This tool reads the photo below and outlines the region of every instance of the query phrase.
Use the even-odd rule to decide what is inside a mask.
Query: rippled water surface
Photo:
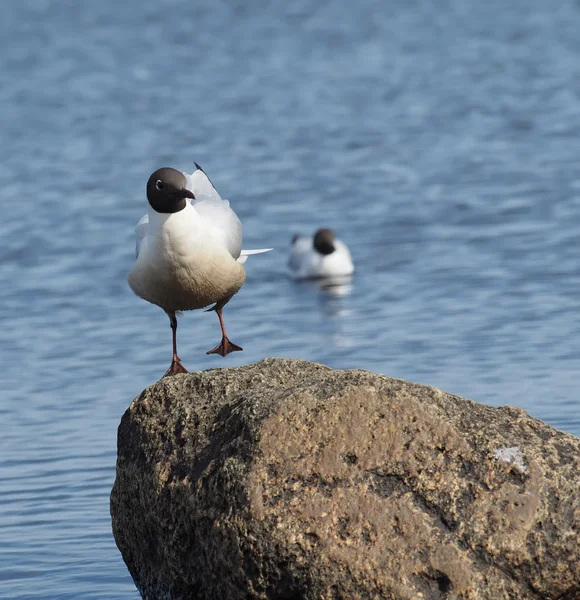
[[[0,461],[0,599],[124,599],[138,596],[111,535],[108,498],[114,477],[117,422],[133,397],[163,373],[170,360],[170,332],[164,312],[134,297],[124,281],[133,259],[133,226],[145,211],[144,184],[152,170],[164,164],[187,170],[197,160],[244,221],[246,247],[275,246],[275,252],[249,260],[247,284],[224,311],[230,337],[246,350],[226,358],[204,355],[220,338],[215,314],[187,313],[180,322],[180,355],[190,370],[246,364],[270,356],[302,357],[337,367],[361,367],[434,386],[487,403],[516,405],[562,429],[579,435],[580,296],[580,7],[579,3],[447,1],[295,2],[283,9],[271,2],[99,1],[6,0],[0,19],[0,201],[0,358],[2,363]],[[350,247],[358,269],[349,294],[339,296],[286,279],[284,272],[291,233],[309,233],[321,225],[333,227]]]

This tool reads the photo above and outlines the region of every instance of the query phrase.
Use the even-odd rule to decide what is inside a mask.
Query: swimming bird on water
[[[336,238],[334,231],[327,228],[321,228],[311,237],[300,236],[296,233],[292,239],[288,266],[293,277],[299,279],[330,278],[348,276],[354,272],[354,267],[349,249],[342,241]]]
[[[210,310],[217,312],[222,334],[221,342],[206,353],[224,356],[233,351],[242,351],[241,347],[231,342],[226,333],[222,312],[224,307],[243,285],[246,275],[243,265],[249,255],[266,252],[272,249],[242,250],[242,224],[228,202],[222,199],[203,170],[195,162],[196,170],[190,175],[171,168],[159,168],[148,179],[146,190],[149,207],[148,212],[136,225],[136,261],[127,277],[129,285],[136,295],[162,308],[168,314],[173,338],[173,355],[171,364],[164,376],[187,372],[177,354],[177,312],[198,309],[214,304]]]

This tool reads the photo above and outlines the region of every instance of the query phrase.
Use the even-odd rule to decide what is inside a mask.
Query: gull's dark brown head
[[[332,254],[335,250],[334,242],[335,238],[335,234],[331,229],[325,228],[321,228],[315,233],[313,243],[315,250],[319,253],[323,255],[327,255]]]
[[[168,214],[179,212],[185,208],[186,204],[186,198],[194,199],[194,194],[186,188],[187,181],[182,172],[172,168],[160,168],[151,175],[147,183],[147,198],[151,206],[156,212]]]

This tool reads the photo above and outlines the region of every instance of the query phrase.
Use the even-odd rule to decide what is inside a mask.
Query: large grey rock
[[[513,407],[491,408],[427,387],[362,371],[335,371],[321,365],[295,360],[269,359],[257,364],[234,369],[220,369],[165,379],[145,390],[126,411],[119,426],[117,475],[110,501],[115,540],[142,596],[148,599],[188,599],[227,600],[259,598],[300,599],[550,599],[580,599],[580,439],[554,429]]]

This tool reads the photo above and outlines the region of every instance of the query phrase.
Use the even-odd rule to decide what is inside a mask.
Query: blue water
[[[224,358],[204,355],[220,338],[215,314],[187,313],[180,322],[179,353],[189,370],[246,364],[270,356],[302,357],[337,367],[360,367],[438,387],[485,403],[516,405],[561,429],[580,435],[578,392],[580,379],[580,4],[570,1],[444,1],[294,2],[285,9],[271,2],[103,1],[6,0],[0,9],[0,316],[0,362],[2,369],[0,416],[0,599],[126,599],[138,596],[112,538],[108,505],[116,458],[116,427],[131,399],[163,373],[170,361],[170,330],[164,312],[134,297],[124,281],[134,257],[133,226],[145,211],[144,184],[155,167],[170,165],[187,170],[197,160],[244,221],[246,247],[275,246],[276,252],[249,259],[247,284],[223,312],[231,339],[245,350]],[[339,297],[284,277],[290,234],[311,232],[321,225],[333,227],[351,248],[357,270],[350,293]]]

